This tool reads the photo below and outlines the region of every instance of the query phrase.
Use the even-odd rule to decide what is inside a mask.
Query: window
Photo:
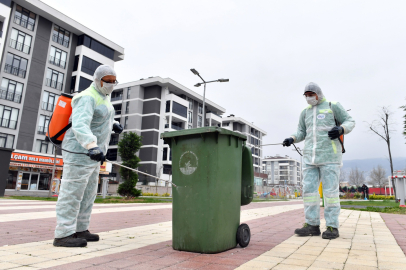
[[[168,150],[168,148],[166,147],[164,148],[163,149],[163,155],[162,160],[165,161],[167,160]]]
[[[114,60],[114,50],[99,42],[86,35],[82,35],[78,37],[78,42],[77,46],[81,46],[82,45],[87,47],[113,60]]]
[[[126,116],[125,119],[124,125],[124,129],[127,129],[128,120],[128,116]]]
[[[6,106],[0,105],[0,126],[3,127],[13,129],[15,129],[17,125],[17,122],[19,111],[18,109]]]
[[[52,64],[62,68],[65,69],[66,65],[67,53],[53,46],[51,46],[49,63],[50,62]]]
[[[23,84],[6,78],[3,78],[2,81],[0,89],[0,98],[19,103],[21,102],[21,98],[23,89]]]
[[[106,159],[113,161],[116,161],[117,159],[117,149],[108,149],[106,156]]]
[[[71,79],[70,92],[73,93],[75,88],[76,82],[76,76],[72,76]]]
[[[56,102],[58,98],[58,95],[55,94],[47,91],[44,91],[42,103],[42,107],[40,107],[44,110],[51,111],[51,112],[53,111],[55,106],[56,106]]]
[[[129,104],[131,103],[127,102],[126,103],[126,107],[125,114],[128,114],[129,112]]]
[[[36,143],[36,152],[40,153],[49,154],[53,154],[53,150],[54,148],[51,142],[47,142],[43,140],[37,140]]]
[[[18,171],[10,171],[9,169],[8,174],[8,175],[6,187],[5,189],[14,189],[16,188],[16,184],[18,175]]]
[[[187,107],[184,106],[174,101],[173,100],[173,105],[172,112],[185,118],[187,118]]]
[[[115,109],[115,113],[116,115],[120,115],[121,114],[122,104],[115,104],[117,105],[113,105],[114,109]]]
[[[193,123],[193,113],[194,112],[190,111],[188,113],[188,121],[189,123]]]
[[[70,36],[70,32],[56,25],[54,25],[53,33],[52,38],[53,41],[63,46],[68,48],[69,46]]]
[[[90,80],[83,77],[80,77],[79,83],[78,92],[80,92],[87,89],[88,88],[89,88],[93,81]]]
[[[187,99],[189,103],[189,110],[193,110],[193,99],[187,97]]]
[[[48,126],[49,124],[50,118],[49,116],[41,115],[40,116],[38,130],[37,134],[45,135],[48,130]]]
[[[198,113],[201,114],[203,113],[203,106],[200,102],[198,105]]]
[[[121,90],[117,90],[111,93],[111,101],[113,101],[122,100],[123,92],[122,88]]]
[[[163,167],[163,174],[172,174],[172,169],[171,165],[164,164]]]
[[[14,135],[7,134],[3,133],[0,133],[0,147],[7,148],[13,148],[14,140]]]
[[[202,127],[202,116],[198,116],[198,127]]]
[[[98,62],[85,56],[82,57],[82,62],[81,71],[88,74],[92,76],[94,75],[95,71],[95,70],[102,64]]]
[[[25,53],[28,54],[30,53],[31,43],[32,38],[31,36],[13,28],[11,32],[11,36],[9,46],[17,50]]]
[[[36,14],[31,12],[30,11],[22,7],[18,5],[17,4],[14,19],[14,23],[15,23],[19,25],[32,31],[34,30],[35,22],[36,18]]]
[[[127,89],[127,99],[130,99],[130,92],[131,88],[129,86]]]
[[[119,134],[112,134],[111,137],[109,144],[110,145],[118,145],[119,139]]]
[[[77,71],[79,62],[79,57],[81,56],[77,55],[76,55],[74,59],[73,71]]]
[[[166,108],[165,112],[170,112],[170,102],[172,101],[166,101]]]
[[[192,129],[194,127],[192,125],[188,125],[188,129]]]
[[[24,78],[25,78],[28,61],[27,59],[18,56],[7,52],[7,56],[5,66],[5,72],[17,76]]]
[[[62,90],[63,86],[64,74],[55,70],[48,68],[47,70],[46,81],[45,85],[58,90]]]

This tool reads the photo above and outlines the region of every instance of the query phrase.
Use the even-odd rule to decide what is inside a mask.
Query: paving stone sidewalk
[[[301,227],[304,219],[302,202],[263,202],[251,204],[242,208],[241,220],[250,226],[252,236],[250,244],[247,248],[237,248],[217,254],[203,254],[174,251],[171,246],[171,208],[162,208],[157,205],[147,210],[134,209],[126,205],[116,205],[117,211],[100,211],[92,216],[91,230],[99,233],[102,241],[89,243],[87,248],[56,248],[52,246],[52,236],[56,218],[29,219],[24,221],[0,222],[1,226],[13,234],[0,237],[0,269],[160,269],[212,269],[216,270],[229,269],[353,269],[406,269],[406,259],[404,251],[406,247],[406,216],[393,215],[346,210],[341,210],[340,221],[340,238],[335,240],[325,240],[320,237],[293,237],[294,228]],[[26,212],[33,203],[19,204],[18,200],[4,204],[4,200],[0,200],[0,208],[8,214],[7,205],[14,207],[13,211],[22,215],[35,215],[35,206],[32,212]],[[42,204],[49,211],[52,204]],[[98,205],[98,209],[112,207]],[[25,206],[18,209],[14,206]],[[0,221],[3,215],[0,210]]]

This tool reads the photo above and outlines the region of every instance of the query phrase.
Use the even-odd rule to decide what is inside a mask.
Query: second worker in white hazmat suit
[[[305,87],[304,94],[309,106],[303,110],[300,116],[297,130],[291,137],[284,140],[283,145],[288,147],[293,143],[297,143],[305,140],[303,167],[303,192],[305,219],[305,223],[302,229],[295,229],[295,233],[301,236],[316,235],[320,235],[320,197],[318,191],[320,181],[322,182],[323,194],[325,201],[325,205],[324,214],[326,221],[327,230],[323,233],[322,237],[326,239],[336,239],[339,235],[338,229],[339,225],[338,217],[340,212],[339,189],[339,180],[340,170],[342,163],[342,148],[339,138],[342,134],[347,134],[351,132],[355,126],[355,122],[340,103],[327,101],[320,87],[314,83],[310,83]],[[339,124],[340,125],[336,125],[335,118]]]

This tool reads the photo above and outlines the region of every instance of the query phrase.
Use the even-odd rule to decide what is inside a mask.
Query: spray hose
[[[138,173],[143,174],[148,176],[165,182],[170,183],[174,186],[177,187],[174,183],[167,180],[162,179],[158,177],[148,174],[138,170],[125,166],[116,162],[111,161],[107,159],[106,160],[106,161],[119,166]],[[80,154],[88,156],[90,155],[87,153],[77,152],[71,151],[64,149],[60,146],[55,144],[51,139],[49,136],[49,124],[48,127],[48,131],[46,135],[51,143],[56,147],[62,150],[63,151],[74,154]]]
[[[270,144],[258,145],[261,146],[272,146],[279,145],[283,145],[283,143],[278,143],[274,144]],[[297,152],[298,152],[300,156],[304,156],[302,154],[295,145],[293,142],[292,144]]]

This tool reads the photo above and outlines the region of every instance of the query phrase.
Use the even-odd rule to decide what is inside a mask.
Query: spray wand
[[[261,146],[272,146],[279,145],[283,145],[283,143],[278,143],[274,144],[270,144],[258,145]],[[295,145],[293,142],[292,144],[295,148],[297,152],[298,152],[300,156],[304,156],[302,154]]]

